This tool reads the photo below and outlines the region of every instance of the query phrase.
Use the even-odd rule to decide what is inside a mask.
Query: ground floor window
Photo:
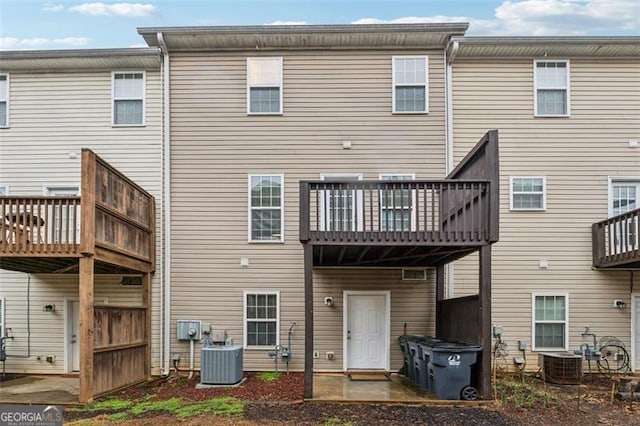
[[[568,294],[533,294],[533,350],[539,350],[543,349],[552,350],[567,350],[568,346],[567,342],[568,314]]]
[[[279,339],[279,292],[261,291],[257,292],[245,291],[244,296],[245,334],[245,347],[251,347],[270,348],[276,346]]]

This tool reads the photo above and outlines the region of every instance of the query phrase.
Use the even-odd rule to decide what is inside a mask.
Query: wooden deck
[[[145,380],[150,375],[151,361],[151,276],[155,268],[155,202],[153,196],[90,150],[83,148],[81,164],[81,197],[52,197],[6,196],[0,197],[0,268],[28,273],[79,274],[80,325],[79,329],[80,363],[80,402],[89,402],[96,396]],[[142,276],[142,307],[94,306],[95,274],[126,274],[134,273]]]
[[[491,344],[491,245],[499,240],[499,194],[498,131],[489,131],[446,178],[440,180],[304,181],[300,182],[300,239],[304,249],[305,287],[305,398],[311,398],[313,394],[313,346],[314,338],[313,269],[317,267],[436,267],[436,338],[483,345],[475,380],[483,397],[491,398],[490,374]],[[479,252],[479,273],[478,294],[463,298],[445,299],[444,265],[474,252]]]
[[[596,268],[606,269],[608,268],[627,269],[633,269],[640,268],[640,239],[639,235],[640,215],[640,208],[628,212],[596,223],[592,225],[593,265]]]

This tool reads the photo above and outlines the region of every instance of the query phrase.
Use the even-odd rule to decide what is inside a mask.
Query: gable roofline
[[[123,69],[127,68],[148,70],[161,68],[160,49],[153,47],[146,47],[142,48],[77,49],[0,51],[0,70],[5,72],[30,71],[87,70],[100,70]]]
[[[476,57],[489,58],[506,58],[571,57],[640,58],[640,36],[566,36],[546,37],[528,36],[524,37],[514,36],[479,36],[473,37],[465,36],[461,37],[455,36],[450,39],[448,50],[452,51],[452,46],[457,45],[457,51],[454,58],[472,58]]]
[[[149,46],[158,46],[157,34],[161,32],[169,51],[218,50],[247,50],[328,49],[373,49],[396,48],[444,48],[452,36],[463,35],[468,27],[468,23],[453,23],[397,24],[352,24],[330,25],[279,25],[180,27],[145,27],[136,29]]]

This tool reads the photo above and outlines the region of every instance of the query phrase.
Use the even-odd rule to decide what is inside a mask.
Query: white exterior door
[[[67,317],[68,324],[67,325],[68,335],[67,339],[68,343],[68,349],[67,353],[70,358],[67,365],[69,366],[71,371],[79,371],[80,368],[79,363],[80,358],[79,345],[79,301],[69,301],[67,305],[69,309],[69,313]]]
[[[632,343],[633,347],[633,351],[632,351],[634,359],[632,361],[633,366],[636,373],[640,372],[640,295],[634,294],[632,297],[632,310],[633,314],[632,319],[633,341]]]
[[[345,312],[346,317],[345,344],[345,370],[360,369],[388,369],[389,337],[389,330],[388,293],[369,294],[365,293],[353,293],[345,292],[346,307]]]

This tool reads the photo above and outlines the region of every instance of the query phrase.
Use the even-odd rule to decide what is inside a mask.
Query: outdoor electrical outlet
[[[314,359],[318,359],[320,356],[320,352],[316,350],[316,351],[313,352],[313,357]]]
[[[334,360],[335,358],[335,353],[333,352],[326,352],[326,359],[329,360]]]
[[[38,355],[37,357],[36,355],[36,360],[38,361],[42,361],[42,356]]]

